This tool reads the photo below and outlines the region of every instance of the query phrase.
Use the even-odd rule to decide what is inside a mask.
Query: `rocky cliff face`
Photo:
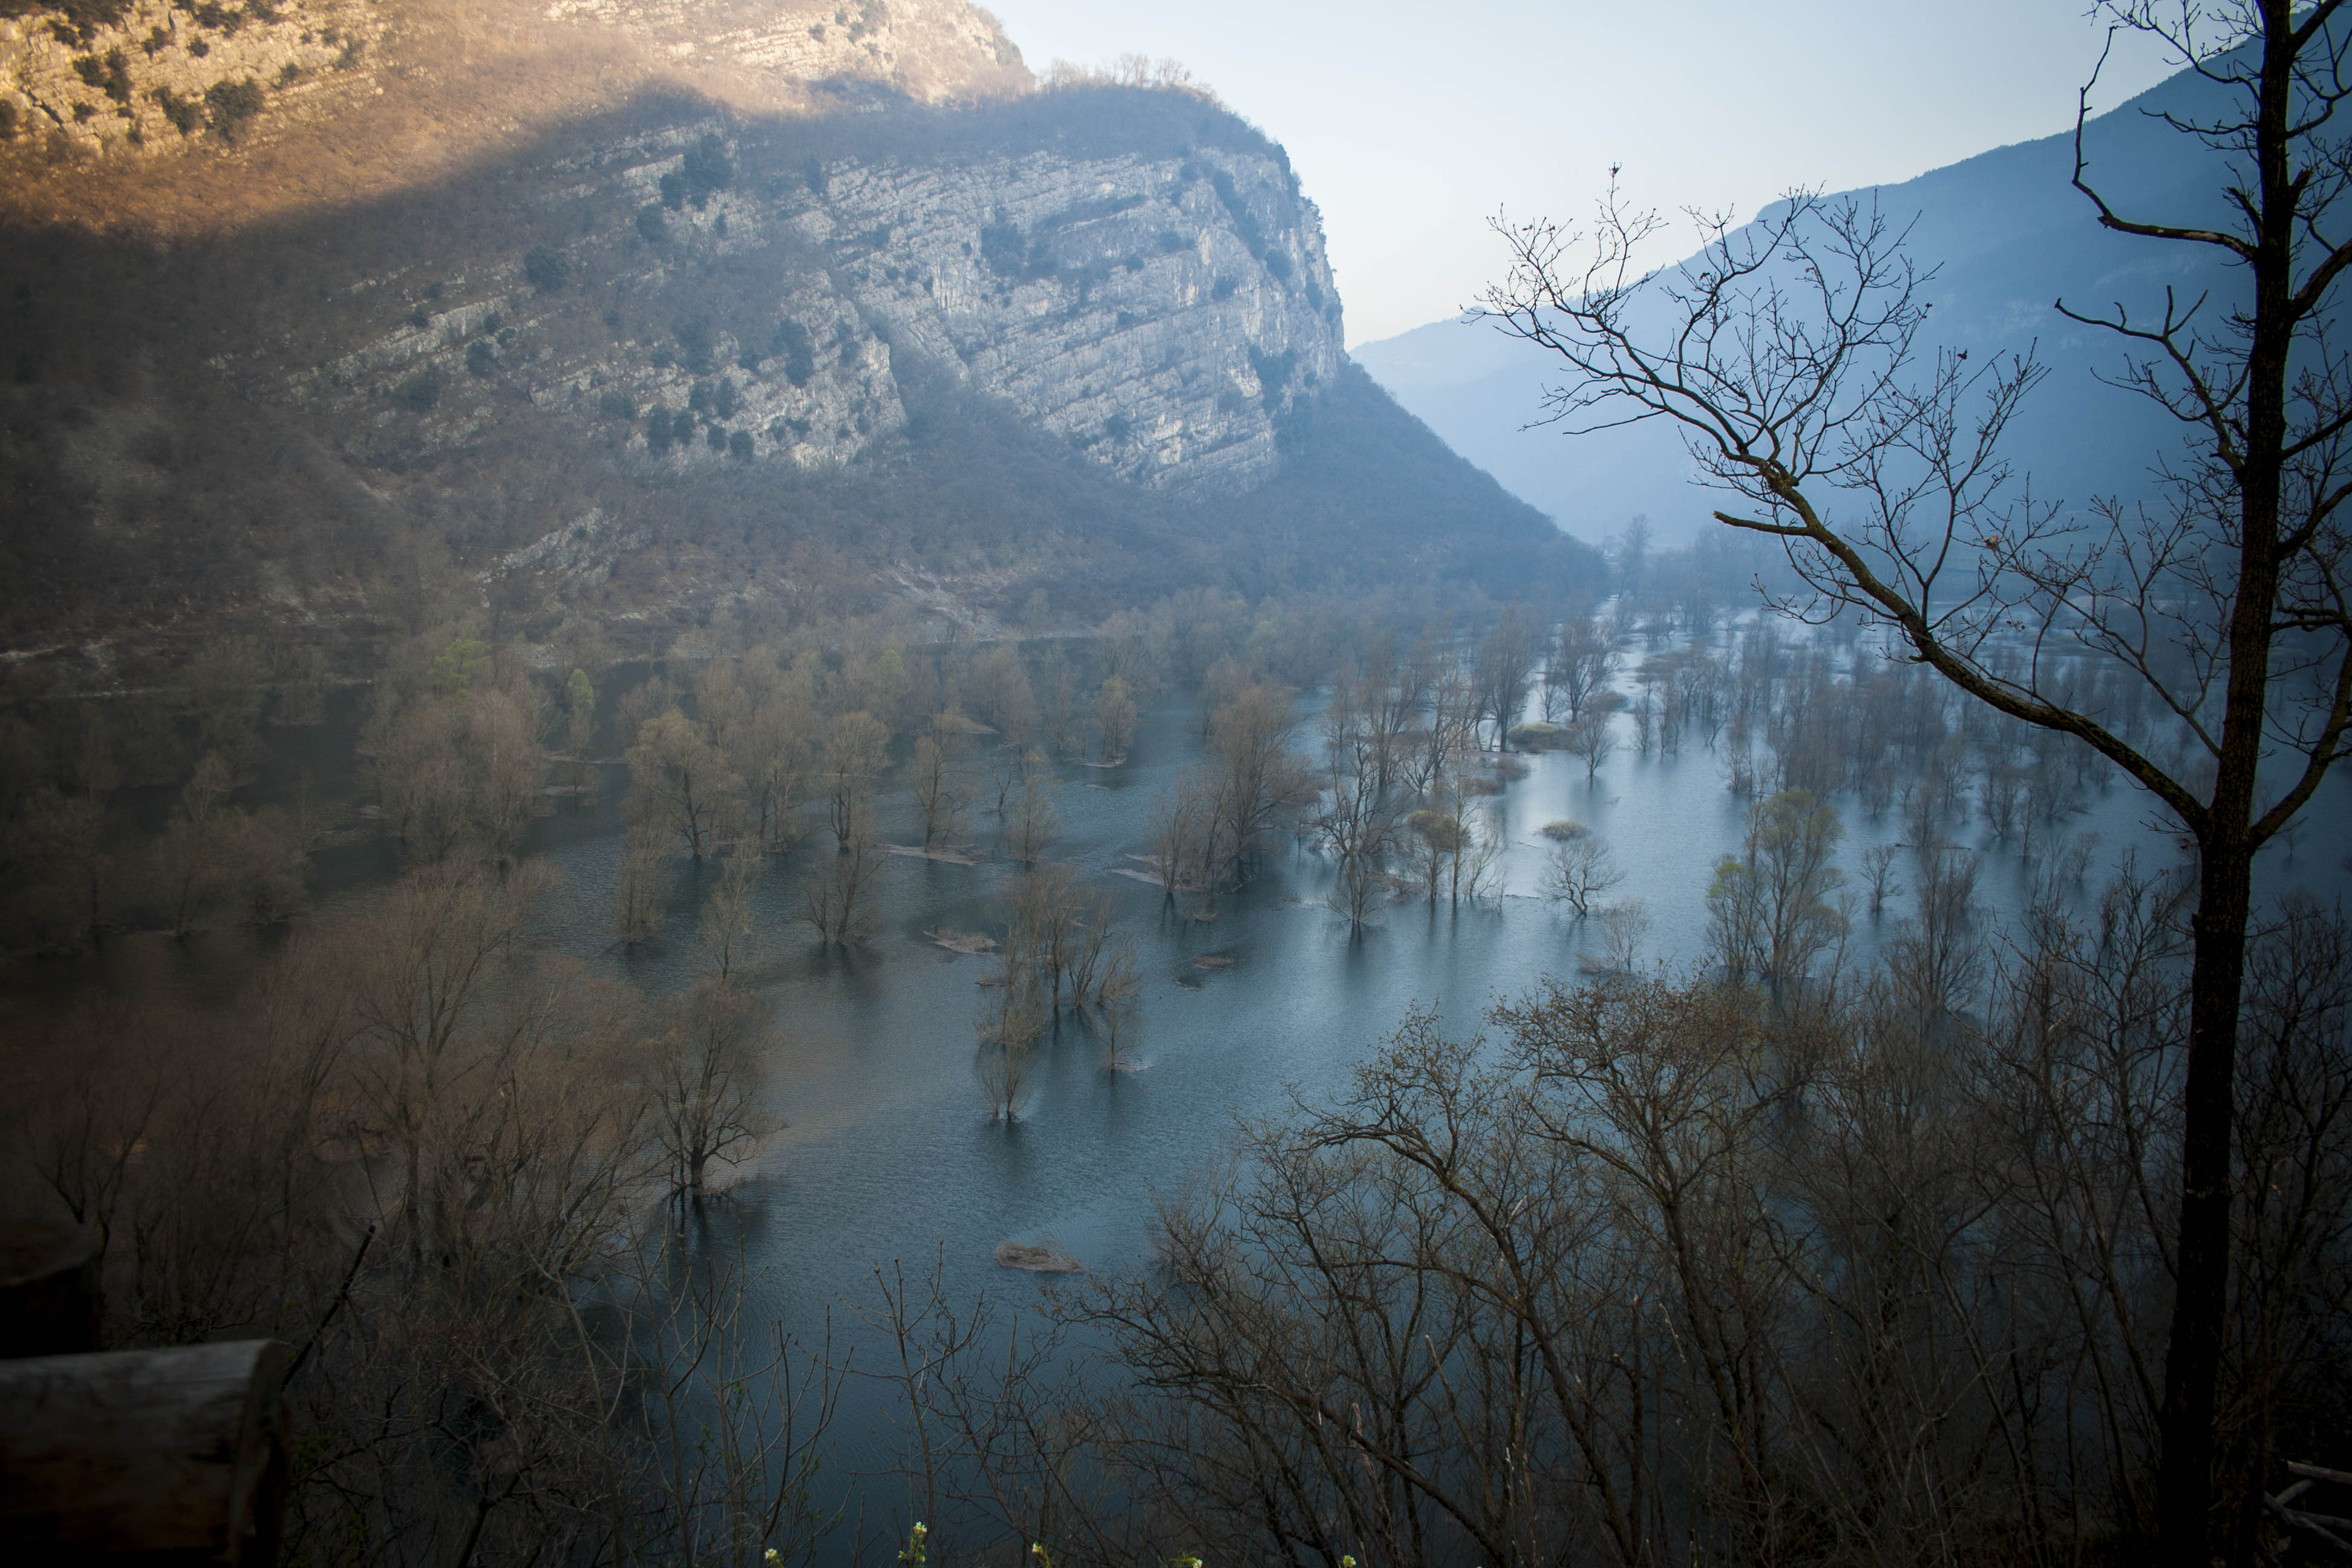
[[[972,382],[1128,477],[1178,487],[1249,488],[1272,470],[1278,424],[1297,401],[1336,375],[1341,360],[1340,312],[1316,213],[1278,160],[1264,152],[1203,151],[1186,158],[1070,159],[1044,153],[953,169],[891,165],[851,170],[829,182],[830,200],[794,217],[806,235],[840,249],[835,274],[861,310],[888,327],[894,340],[960,366]]]
[[[1341,318],[1314,213],[1271,148],[1198,147],[1186,155],[1003,153],[953,162],[794,155],[793,139],[699,119],[572,152],[513,179],[535,206],[586,214],[586,234],[486,255],[462,249],[340,282],[335,310],[283,342],[238,355],[296,399],[333,413],[361,458],[394,440],[433,452],[476,441],[518,393],[544,413],[604,433],[642,463],[827,466],[859,458],[904,426],[893,357],[918,353],[1126,478],[1180,489],[1248,488],[1272,472],[1281,421],[1339,371]],[[335,341],[354,317],[391,322],[353,342]]]

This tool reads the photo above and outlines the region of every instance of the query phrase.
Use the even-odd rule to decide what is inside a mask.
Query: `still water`
[[[801,882],[834,853],[823,832],[763,870],[759,931],[744,976],[771,1006],[778,1041],[764,1091],[782,1127],[748,1164],[704,1233],[742,1238],[747,1320],[815,1339],[845,1302],[874,1303],[874,1268],[902,1259],[911,1274],[940,1262],[951,1296],[1034,1300],[1037,1279],[994,1266],[998,1242],[1053,1240],[1094,1272],[1133,1270],[1148,1260],[1154,1205],[1180,1196],[1232,1144],[1238,1119],[1280,1115],[1295,1100],[1328,1097],[1410,1007],[1433,1008],[1454,1032],[1474,1032],[1489,1005],[1600,952],[1601,925],[1541,897],[1544,822],[1570,816],[1602,835],[1628,875],[1610,900],[1643,899],[1651,920],[1644,958],[1690,966],[1704,952],[1705,891],[1714,862],[1737,848],[1748,803],[1728,792],[1724,760],[1693,739],[1674,757],[1620,751],[1589,782],[1581,761],[1550,753],[1487,803],[1505,848],[1501,899],[1479,907],[1393,903],[1360,934],[1322,904],[1331,868],[1308,844],[1283,840],[1246,890],[1221,898],[1213,922],[1177,920],[1156,888],[1134,879],[1154,796],[1200,756],[1198,714],[1176,707],[1146,715],[1125,766],[1062,768],[1054,796],[1062,833],[1051,854],[1115,899],[1121,933],[1138,946],[1142,981],[1139,1070],[1108,1073],[1087,1027],[1068,1018],[1043,1041],[1024,1113],[1009,1126],[989,1121],[972,1071],[987,959],[953,955],[926,940],[927,929],[1001,931],[997,903],[1013,868],[992,844],[994,820],[974,812],[964,834],[991,853],[976,867],[890,857],[879,877],[881,923],[870,942],[847,953],[819,949],[798,920]],[[561,872],[540,910],[536,942],[661,995],[692,984],[701,880],[716,870],[677,860],[657,939],[632,949],[610,939],[609,912],[620,865],[622,771],[611,766],[593,803],[565,803],[533,826],[531,847]],[[2323,788],[2295,841],[2265,855],[2266,891],[2304,886],[2332,903],[2346,884],[2352,800],[2340,776]],[[2116,782],[2061,829],[2096,837],[2086,900],[2127,852],[2152,868],[2181,858],[2143,795]],[[115,944],[110,984],[164,984],[194,996],[223,992],[241,966],[225,939],[181,946],[156,940]],[[1979,894],[1999,925],[2021,907],[2033,868],[1972,823],[1949,829],[1981,856]],[[391,862],[381,846],[340,849],[320,868],[329,904],[366,897]],[[1897,811],[1874,820],[1841,795],[1849,880],[1867,847],[1903,837]],[[875,1408],[858,1399],[843,1458],[853,1471],[887,1463]],[[1865,963],[1909,900],[1895,896],[1879,919],[1859,914],[1851,957]],[[882,799],[878,826],[885,839],[919,839],[911,804],[902,793]],[[1916,879],[1907,851],[1896,876]]]
[[[1544,822],[1571,816],[1603,835],[1630,875],[1611,899],[1642,898],[1652,919],[1647,957],[1688,965],[1704,951],[1705,890],[1715,860],[1737,847],[1748,804],[1727,792],[1723,761],[1695,742],[1673,758],[1619,752],[1589,783],[1581,761],[1546,754],[1489,803],[1507,848],[1501,900],[1483,907],[1395,903],[1360,935],[1321,903],[1332,874],[1313,847],[1284,841],[1245,891],[1221,899],[1213,923],[1176,920],[1155,888],[1118,874],[1144,846],[1153,795],[1199,756],[1197,715],[1176,708],[1148,715],[1125,767],[1062,769],[1055,802],[1063,835],[1053,853],[1116,900],[1120,925],[1143,959],[1141,1071],[1107,1073],[1087,1027],[1068,1019],[1044,1041],[1028,1106],[1011,1127],[989,1121],[971,1071],[987,959],[953,956],[925,940],[927,928],[1000,931],[995,901],[1014,868],[999,858],[971,867],[894,857],[882,875],[883,923],[871,943],[849,954],[817,950],[796,921],[801,880],[833,850],[821,833],[765,875],[761,943],[749,977],[771,1003],[780,1037],[767,1093],[785,1126],[765,1147],[728,1204],[745,1239],[756,1315],[810,1334],[843,1300],[872,1300],[874,1266],[903,1258],[910,1273],[942,1257],[950,1291],[1022,1299],[1037,1286],[992,1260],[998,1241],[1053,1239],[1092,1271],[1133,1269],[1147,1261],[1152,1214],[1231,1147],[1237,1119],[1280,1115],[1296,1097],[1328,1096],[1411,1006],[1434,1008],[1453,1031],[1474,1032],[1489,1005],[1600,951],[1600,927],[1540,897]],[[542,916],[545,943],[660,992],[690,983],[698,875],[681,861],[662,940],[626,951],[603,934],[618,867],[615,776],[597,810],[542,823],[543,852],[565,875]],[[2126,851],[2152,868],[2180,858],[2139,795],[2118,783],[2065,826],[2098,838],[2086,899]],[[2324,791],[2297,845],[2266,858],[2271,891],[2301,884],[2333,900],[2352,833],[2342,779]],[[2014,849],[1953,825],[1982,854],[1981,896],[1999,923],[2021,907],[2032,871]],[[1874,821],[1843,796],[1844,866],[1904,833],[1894,811]],[[1854,950],[1864,960],[1908,901],[1896,896],[1877,921],[1860,915]],[[903,797],[884,803],[884,837],[919,837]],[[992,819],[975,815],[970,836],[986,841]]]

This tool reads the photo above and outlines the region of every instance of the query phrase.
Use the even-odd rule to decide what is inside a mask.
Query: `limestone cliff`
[[[544,413],[607,433],[646,463],[832,465],[858,458],[903,426],[893,355],[922,354],[1124,477],[1176,488],[1247,489],[1273,469],[1277,426],[1294,402],[1330,380],[1340,363],[1340,313],[1315,216],[1273,149],[1245,141],[1166,155],[996,152],[950,162],[809,152],[790,133],[696,118],[513,170],[502,184],[538,209],[583,216],[559,243],[483,251],[459,244],[339,282],[333,311],[294,306],[295,345],[266,341],[228,358],[280,381],[286,395],[336,412],[362,457],[389,437],[436,451],[476,439],[517,391]],[[350,326],[372,317],[387,324],[350,342]]]

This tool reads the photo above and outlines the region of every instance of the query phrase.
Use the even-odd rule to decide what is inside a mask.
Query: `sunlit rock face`
[[[754,90],[763,77],[772,84],[851,80],[877,82],[924,102],[949,102],[1023,90],[1031,83],[1019,54],[991,15],[960,0],[865,0],[861,3],[778,4],[772,0],[552,0],[544,12],[550,21],[612,29],[638,41],[677,70],[722,72]]]
[[[651,85],[682,88],[744,112],[793,113],[824,110],[822,84],[866,83],[924,103],[972,101],[1018,93],[1034,85],[1017,51],[991,16],[962,0],[868,0],[841,5],[743,0],[57,0],[0,21],[0,131],[45,156],[133,160],[189,152],[235,157],[294,138],[328,167],[307,172],[331,186],[337,163],[382,177],[383,155],[409,145],[412,166],[427,170],[517,130],[608,106]]]

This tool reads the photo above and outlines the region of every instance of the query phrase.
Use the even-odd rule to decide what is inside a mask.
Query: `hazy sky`
[[[1685,0],[1677,5],[1624,0],[1456,0],[1444,5],[1365,0],[988,0],[1034,69],[1058,58],[1098,66],[1125,52],[1175,58],[1287,148],[1308,195],[1321,206],[1353,345],[1440,319],[1471,300],[1498,266],[1499,247],[1484,223],[1497,209],[1581,218],[1617,162],[1630,195],[1662,208],[1736,206],[1744,216],[1795,183],[1841,189],[1902,180],[1993,147],[2064,130],[2105,35],[2081,0]],[[2107,108],[2170,73],[2152,49],[2117,47],[2093,105]]]

